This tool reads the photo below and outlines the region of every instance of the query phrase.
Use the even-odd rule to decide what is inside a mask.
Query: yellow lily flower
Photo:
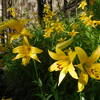
[[[58,17],[57,19],[52,25],[52,26],[57,33],[60,33],[65,31],[65,28],[64,23],[62,23],[59,19]]]
[[[100,21],[98,20],[93,20],[93,23],[96,25],[94,26],[100,25]]]
[[[94,16],[90,15],[88,18],[88,16],[84,17],[83,21],[83,25],[84,24],[88,26],[92,26],[94,28],[97,26],[95,21],[94,21],[90,19]]]
[[[73,37],[79,32],[76,32],[73,28],[72,32],[69,32],[67,33]]]
[[[57,40],[59,44],[60,43],[61,43],[65,41],[66,40],[66,36],[65,38],[61,38]]]
[[[1,23],[0,24],[0,30],[2,30],[8,27],[9,28],[14,30],[19,33],[20,32],[21,32],[24,27],[25,24],[29,21],[31,20],[29,19],[16,19],[18,20],[12,19],[7,20],[9,21],[5,21]]]
[[[87,4],[86,0],[83,0],[80,4],[78,8],[82,8],[83,11],[87,5]]]
[[[22,58],[22,63],[23,65],[27,65],[29,62],[31,57],[33,60],[37,60],[39,63],[40,61],[37,56],[37,54],[39,54],[43,52],[41,49],[31,46],[28,41],[26,37],[24,37],[24,41],[22,42],[24,42],[22,46],[19,46],[13,49],[13,53],[18,53],[16,57],[12,59],[15,60],[21,58]]]
[[[50,37],[52,32],[53,32],[53,28],[51,27],[46,27],[44,31],[46,33],[43,35],[45,38],[49,38]]]
[[[10,20],[2,22],[0,25],[0,30],[3,30],[7,28],[7,27],[11,29],[15,30],[15,32],[10,34],[9,33],[10,39],[10,43],[15,39],[17,39],[21,36],[25,36],[32,37],[32,34],[30,34],[29,30],[25,29],[24,26],[29,20],[30,22],[30,19],[20,19],[14,20],[16,19],[10,19]]]
[[[21,37],[22,36],[26,36],[30,38],[34,37],[33,36],[28,29],[25,28],[24,27],[20,33],[9,33],[10,41],[11,44],[12,42],[12,41]]]
[[[92,26],[94,28],[98,25],[99,21],[92,20],[90,19],[94,16],[93,15],[87,16],[85,12],[83,12],[80,16],[80,18],[78,18],[84,22],[82,23],[88,26]]]
[[[77,30],[78,26],[78,24],[72,23],[71,26],[72,31],[73,30]]]
[[[50,9],[50,6],[47,2],[44,6],[44,12],[48,13]]]
[[[31,38],[32,36],[32,35],[29,31],[28,29],[24,28],[24,25],[29,21],[31,20],[29,19],[22,19],[14,20],[16,19],[11,19],[7,21],[1,23],[0,28],[2,30],[8,27],[11,29],[15,30],[15,32],[11,33],[9,33],[10,39],[10,43],[15,39],[17,39],[21,36],[27,36]]]
[[[55,14],[52,10],[51,12],[51,8],[49,4],[47,2],[44,6],[44,10],[45,16],[44,15],[43,19],[46,24],[50,23],[51,19],[52,21],[53,16],[55,16]]]
[[[9,11],[12,16],[15,17],[16,17],[16,13],[15,8],[11,8],[13,7],[7,9],[7,11]]]
[[[78,56],[80,63],[78,66],[78,67],[81,71],[80,76],[79,74],[78,87],[78,92],[84,91],[83,90],[85,86],[88,82],[88,78],[90,75],[90,77],[95,79],[100,80],[100,63],[95,63],[98,59],[100,56],[100,47],[99,47],[94,51],[90,57],[88,57],[86,53],[82,48],[78,47],[75,48],[76,53]]]
[[[49,68],[49,70],[50,72],[55,71],[60,71],[59,79],[58,86],[59,86],[62,81],[68,72],[69,72],[69,73],[74,79],[78,79],[77,72],[76,74],[75,69],[73,65],[73,61],[76,55],[76,53],[72,51],[68,52],[68,55],[65,54],[61,49],[57,48],[56,49],[56,53],[52,52],[53,51],[48,51],[49,54],[52,59],[57,60],[57,61],[52,64]]]

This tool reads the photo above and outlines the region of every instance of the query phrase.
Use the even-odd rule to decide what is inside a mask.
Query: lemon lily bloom
[[[80,33],[78,32],[73,29],[71,32],[69,32],[67,33],[73,37],[76,36],[77,33]]]
[[[83,0],[80,4],[78,8],[82,8],[83,11],[85,8],[85,6],[87,6],[87,4],[86,0]]]
[[[41,49],[34,47],[30,45],[27,39],[27,37],[24,37],[24,42],[22,46],[19,46],[13,49],[13,53],[18,53],[16,57],[12,59],[15,60],[21,58],[22,58],[22,63],[23,65],[27,65],[29,62],[31,57],[33,60],[39,61],[37,62],[40,62],[39,57],[38,59],[37,54],[39,54],[43,52]]]
[[[26,36],[30,38],[34,37],[33,36],[28,29],[25,28],[24,27],[20,33],[9,33],[10,41],[11,44],[12,42],[12,41],[21,37],[22,36]]]
[[[15,10],[15,8],[11,8],[13,7],[7,9],[7,11],[9,11],[12,16],[15,17],[16,17],[16,13],[17,14]]]
[[[25,24],[29,23],[27,22],[31,20],[29,19],[16,19],[18,20],[14,19],[10,19],[10,20],[2,22],[0,25],[0,30],[3,30],[7,28],[7,27],[15,31],[16,32],[10,33],[9,34],[10,39],[10,43],[15,39],[17,39],[21,36],[25,36],[32,37],[32,35],[29,31],[28,29],[24,28]]]
[[[21,32],[24,27],[24,25],[28,23],[29,20],[30,22],[30,19],[10,19],[1,23],[0,24],[0,30],[3,30],[7,28],[7,27],[14,30],[18,33]]]
[[[99,26],[99,21],[94,20],[90,19],[94,16],[93,15],[87,16],[86,12],[83,12],[80,16],[80,18],[79,19],[84,22],[82,23],[88,26],[92,26],[94,29],[98,24]]]
[[[99,47],[94,51],[90,57],[88,57],[86,53],[82,48],[78,47],[76,47],[75,50],[78,56],[80,63],[78,66],[78,67],[80,70],[81,71],[79,76],[78,85],[78,92],[84,91],[83,90],[85,86],[88,82],[89,75],[92,79],[93,78],[99,80],[100,80],[100,63],[95,63],[98,59],[100,56],[100,47]]]
[[[74,79],[78,79],[78,78],[77,74],[73,65],[73,61],[76,55],[76,53],[72,51],[69,51],[67,56],[61,49],[57,48],[56,49],[56,53],[52,52],[53,51],[48,51],[49,54],[52,59],[57,60],[57,61],[52,64],[49,68],[49,70],[50,72],[55,71],[60,71],[59,79],[58,86],[59,86],[62,81],[65,77],[68,72],[69,72],[69,73]]]
[[[42,36],[44,36],[44,38],[49,38],[50,37],[52,32],[53,32],[53,28],[51,27],[46,27],[44,31],[46,33]]]

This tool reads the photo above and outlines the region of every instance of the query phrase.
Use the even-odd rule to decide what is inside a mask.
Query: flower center
[[[61,64],[57,64],[57,68],[60,70],[62,70]]]

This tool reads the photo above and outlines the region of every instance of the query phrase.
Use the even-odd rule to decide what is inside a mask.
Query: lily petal
[[[67,47],[73,42],[73,38],[70,38],[70,39],[63,42],[57,44],[56,47],[57,48],[63,49]]]
[[[92,64],[87,70],[87,71],[90,76],[90,77],[95,79],[100,80],[100,63],[94,63],[96,64]]]
[[[57,48],[56,49],[56,53],[62,55],[62,56],[66,56],[66,55],[61,49]]]
[[[30,59],[30,57],[25,57],[23,58],[22,59],[22,64],[25,66],[29,63]]]
[[[79,76],[78,85],[78,92],[84,91],[83,90],[85,86],[88,82],[88,74],[81,72]]]
[[[20,58],[23,58],[25,56],[22,54],[19,54],[14,58],[11,60],[15,60]]]
[[[19,46],[15,48],[14,48],[12,52],[15,53],[19,53],[23,51],[23,46]]]
[[[61,50],[57,50],[57,53],[55,53],[51,51],[48,50],[48,52],[51,58],[55,60],[59,60],[68,59],[68,58]]]
[[[33,54],[29,56],[34,60],[39,61],[37,62],[41,62],[37,56],[36,54]]]
[[[51,58],[55,60],[60,60],[60,56],[59,58],[60,54],[59,56],[58,54],[48,50],[48,52]]]
[[[100,56],[100,45],[92,54],[89,58],[89,60],[88,60],[90,64],[92,64],[96,61],[97,61]]]
[[[39,54],[43,52],[44,51],[36,47],[31,46],[31,48],[30,53],[33,54]]]
[[[27,36],[31,38],[32,38],[33,35],[32,35],[28,29],[24,28],[23,28],[21,32],[21,35]]]
[[[78,76],[72,63],[68,66],[69,75],[70,74],[73,78],[78,79]]]
[[[65,77],[68,72],[68,68],[66,66],[65,69],[64,67],[60,73],[59,78],[58,87],[60,85],[62,81]]]
[[[23,41],[24,46],[25,45],[29,45],[29,42],[26,36],[24,36]]]
[[[78,68],[83,72],[85,72],[85,71],[82,64],[79,64],[75,66]]]
[[[56,70],[57,71],[59,71],[59,68],[57,68],[58,64],[57,66],[57,62],[53,63],[48,69],[51,73],[52,72]]]
[[[76,52],[70,50],[68,53],[68,55],[70,59],[71,62],[73,62],[73,61],[76,56]]]
[[[16,33],[12,33],[10,36],[9,34],[10,38],[10,43],[12,43],[12,41],[19,38],[20,36],[20,34]]]
[[[62,61],[64,60],[60,60],[58,61],[57,61],[50,66],[48,70],[51,72],[54,71],[61,71],[63,67],[66,67],[67,63],[67,62]]]
[[[11,19],[6,22],[6,26],[8,26],[10,28],[15,30],[19,33],[22,29],[24,26],[20,24],[21,23],[17,20]]]
[[[75,48],[76,54],[77,54],[79,59],[81,63],[83,63],[87,61],[88,57],[86,53],[82,48],[78,47]]]
[[[85,85],[80,82],[78,82],[78,91],[76,92],[80,92],[83,91],[85,86],[83,86]]]

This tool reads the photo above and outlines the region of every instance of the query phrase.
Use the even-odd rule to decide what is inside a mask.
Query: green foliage
[[[59,39],[63,38],[63,39],[67,40],[73,37],[73,41],[69,46],[65,48],[65,50],[70,48],[74,50],[75,47],[77,46],[81,47],[87,52],[88,56],[90,56],[92,52],[96,49],[99,44],[100,46],[100,33],[99,26],[96,28],[94,28],[90,26],[86,26],[83,22],[79,20],[79,16],[77,15],[73,15],[75,16],[71,16],[71,18],[64,18],[66,17],[61,18],[61,23],[62,21],[65,25],[65,31],[60,34],[59,35],[54,32],[52,33],[52,37],[48,38],[45,38],[43,37],[44,33],[44,26],[38,27],[32,24],[32,28],[31,26],[30,31],[32,33],[33,37],[30,39],[29,40],[30,44],[40,48],[43,50],[43,53],[39,55],[40,61],[42,61],[43,62],[39,63],[34,60],[30,60],[30,62],[27,66],[23,66],[20,59],[13,61],[12,60],[15,56],[17,54],[13,54],[11,48],[14,49],[13,48],[19,45],[22,45],[21,40],[22,42],[22,37],[18,44],[14,40],[13,42],[10,49],[9,47],[6,52],[3,56],[4,64],[5,68],[4,72],[6,87],[5,92],[4,94],[8,97],[12,97],[13,100],[60,100],[99,100],[100,98],[99,94],[100,92],[100,81],[97,81],[93,79],[89,79],[89,81],[85,89],[81,93],[77,93],[77,80],[72,79],[69,75],[67,75],[59,87],[57,86],[58,82],[58,78],[59,72],[51,73],[48,70],[49,66],[53,63],[53,60],[49,57],[48,52],[48,50],[55,50],[57,44]],[[100,4],[99,0],[94,4],[94,9],[95,17],[92,18],[94,19],[98,19],[98,21],[100,17],[99,12],[99,7],[98,5]],[[79,32],[74,36],[69,35],[69,31],[70,33],[72,30],[71,25],[73,24],[77,24],[78,26],[77,31]],[[78,60],[75,60],[75,64],[77,64]],[[76,69],[77,71],[79,70],[77,69]],[[99,59],[98,62],[100,61]]]

